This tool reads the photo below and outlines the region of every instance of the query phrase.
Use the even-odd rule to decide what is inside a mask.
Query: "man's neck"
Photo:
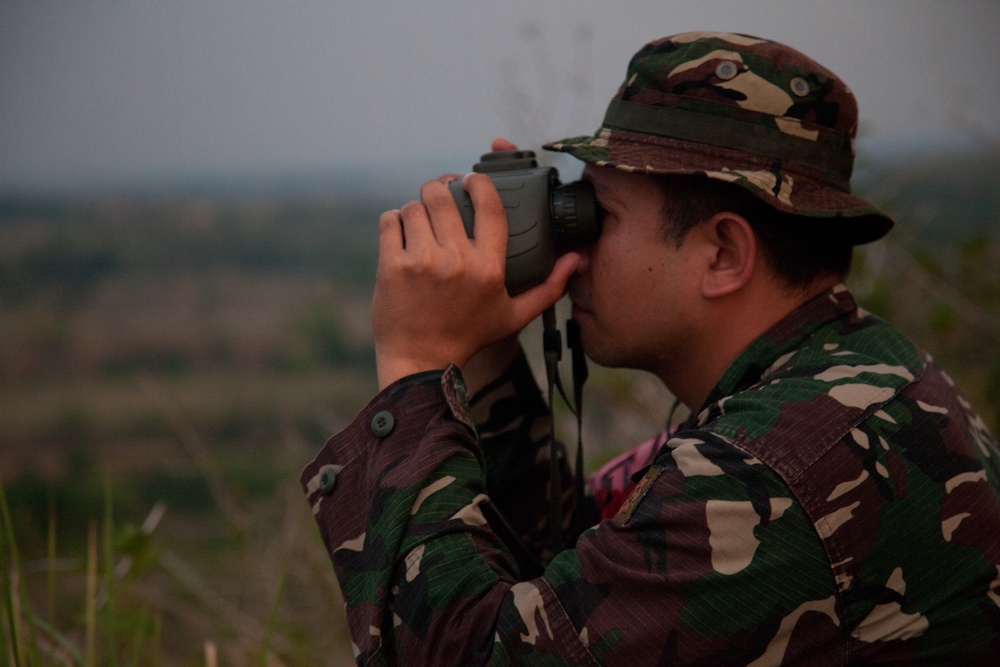
[[[808,301],[839,283],[839,278],[831,277],[815,281],[807,289],[791,290],[771,282],[760,282],[748,285],[746,290],[736,293],[709,305],[698,335],[692,337],[690,354],[686,354],[683,359],[671,360],[658,375],[671,392],[692,411],[698,411],[721,376],[737,357],[755,340]]]

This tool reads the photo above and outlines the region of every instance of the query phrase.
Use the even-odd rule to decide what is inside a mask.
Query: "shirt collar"
[[[844,284],[838,284],[806,302],[752,342],[726,369],[706,399],[697,415],[692,415],[691,419],[703,424],[709,419],[713,408],[723,399],[758,382],[769,368],[784,355],[799,347],[804,340],[823,327],[834,321],[857,311],[858,307],[853,296]]]

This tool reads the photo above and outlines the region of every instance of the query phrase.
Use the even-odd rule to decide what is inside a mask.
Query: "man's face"
[[[604,211],[601,234],[596,242],[581,249],[582,260],[570,283],[569,294],[573,304],[573,316],[579,323],[585,352],[600,365],[644,369],[664,377],[665,365],[684,351],[696,329],[690,319],[698,292],[695,253],[686,241],[678,247],[674,241],[665,241],[662,231],[663,193],[650,176],[588,165],[582,177],[594,186],[598,204]]]

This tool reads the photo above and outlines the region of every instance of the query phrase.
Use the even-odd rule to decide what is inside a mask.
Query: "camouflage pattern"
[[[834,219],[839,234],[854,244],[878,239],[891,229],[893,221],[868,202],[849,193],[859,110],[852,92],[835,74],[792,48],[770,41],[741,34],[696,32],[667,37],[647,44],[631,59],[624,82],[609,105],[602,127],[592,136],[573,137],[544,145],[546,149],[567,152],[589,163],[631,171],[660,174],[699,174],[740,186],[778,210],[814,218],[817,225]]]
[[[333,437],[303,472],[302,482],[342,587],[358,664],[733,665],[1000,664],[1000,451],[980,419],[933,361],[884,322],[858,309],[847,288],[839,286],[811,300],[751,344],[728,368],[702,407],[675,431],[630,460],[641,461],[655,445],[654,461],[630,476],[635,485],[617,513],[582,532],[574,547],[549,559],[542,577],[527,578],[482,511],[495,503],[534,547],[545,531],[545,408],[523,359],[468,405],[457,368],[405,377],[379,394],[347,429]],[[394,417],[392,432],[377,429],[388,413]]]

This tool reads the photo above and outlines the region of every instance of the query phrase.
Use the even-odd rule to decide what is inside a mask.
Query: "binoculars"
[[[510,295],[518,294],[544,281],[551,271],[558,256],[575,246],[592,242],[599,236],[600,218],[592,186],[583,180],[561,185],[556,168],[538,166],[534,151],[500,151],[484,154],[473,168],[474,172],[488,174],[497,189],[506,211],[509,231],[506,258],[505,284]],[[468,237],[473,238],[474,212],[472,202],[461,181],[450,182],[449,188],[456,202]]]

